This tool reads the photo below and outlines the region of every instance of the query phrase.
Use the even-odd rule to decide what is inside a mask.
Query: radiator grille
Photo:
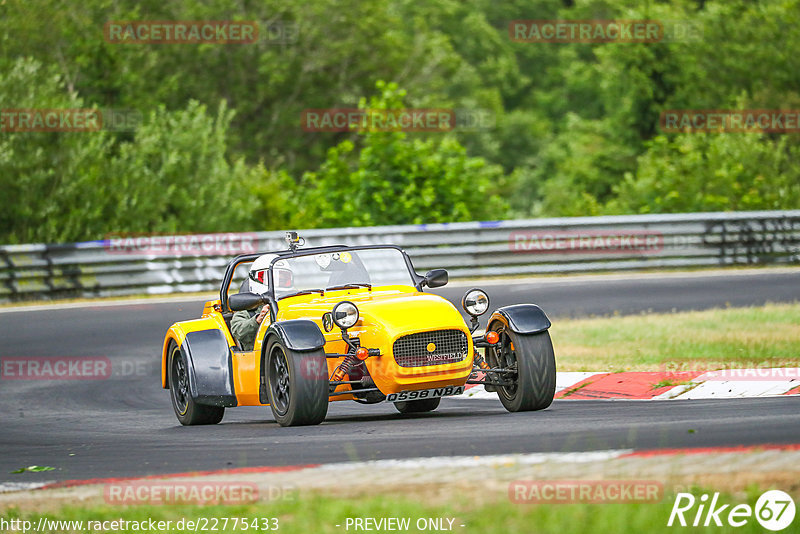
[[[397,364],[403,367],[417,367],[437,365],[460,362],[466,358],[468,349],[467,337],[465,333],[459,330],[439,330],[435,331],[415,333],[398,338],[393,344],[393,353]]]

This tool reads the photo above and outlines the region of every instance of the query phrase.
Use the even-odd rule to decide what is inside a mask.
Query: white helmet
[[[249,273],[249,291],[252,293],[263,294],[268,291],[268,268],[277,255],[273,254],[264,254],[255,260],[251,265]],[[273,267],[275,285],[277,291],[289,289],[293,287],[293,275],[285,260],[278,260]]]

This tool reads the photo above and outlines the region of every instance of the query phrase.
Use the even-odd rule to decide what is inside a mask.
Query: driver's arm
[[[231,332],[233,337],[237,339],[245,350],[252,350],[260,322],[259,319],[262,306],[257,310],[255,315],[251,316],[248,311],[239,311],[234,314],[231,320]]]

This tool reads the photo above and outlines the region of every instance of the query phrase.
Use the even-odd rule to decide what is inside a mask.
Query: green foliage
[[[609,134],[608,120],[586,120],[575,114],[569,113],[566,118],[564,130],[549,139],[539,156],[538,166],[526,176],[523,183],[532,189],[539,187],[536,195],[541,197],[540,204],[526,205],[529,195],[518,194],[516,206],[523,215],[557,214],[567,216],[598,215],[605,202],[612,198],[618,179],[624,172],[635,168],[635,151],[617,138]]]
[[[634,5],[620,0],[439,0],[424,3],[413,0],[181,1],[87,0],[65,9],[63,0],[0,0],[0,108],[94,107],[139,110],[145,121],[136,133],[0,133],[0,183],[6,195],[0,214],[0,242],[81,240],[99,237],[108,232],[180,232],[446,221],[471,219],[703,210],[798,208],[798,135],[720,134],[664,134],[657,125],[661,111],[673,109],[800,109],[800,0],[681,0]],[[492,126],[446,133],[307,132],[299,124],[304,109],[364,106],[366,97],[385,98],[386,87],[374,93],[380,79],[403,87],[402,106],[480,110],[494,118]],[[519,43],[509,39],[508,22],[520,19],[616,19],[660,19],[670,28],[691,28],[689,37],[650,43],[581,44]],[[102,25],[111,20],[229,20],[257,20],[263,32],[257,44],[116,44],[105,41]],[[292,30],[287,43],[270,40],[266,26],[276,23]]]
[[[65,241],[86,236],[83,226],[102,216],[84,194],[96,187],[105,188],[111,185],[106,179],[104,157],[110,149],[111,141],[105,132],[80,133],[22,132],[0,134],[0,189],[3,193],[3,208],[0,212],[0,242]],[[0,77],[0,101],[3,108],[27,109],[32,108],[52,109],[85,107],[82,101],[75,93],[65,91],[63,78],[54,67],[45,68],[37,61],[23,58],[13,62],[4,69],[4,76]]]
[[[496,192],[502,178],[502,170],[480,158],[471,158],[455,138],[446,136],[438,140],[409,139],[405,132],[365,131],[358,140],[360,148],[348,139],[329,150],[327,158],[318,171],[303,174],[297,206],[297,222],[314,221],[319,227],[448,222],[500,217],[505,213],[505,204]],[[360,109],[402,109],[405,92],[398,89],[396,84],[378,82],[377,87],[382,93],[367,103],[362,99]]]
[[[109,190],[113,211],[112,220],[119,226],[135,232],[173,233],[178,231],[209,232],[219,228],[242,228],[246,215],[242,209],[243,195],[248,183],[259,175],[259,171],[246,166],[241,158],[231,163],[226,160],[226,134],[232,115],[223,102],[214,117],[209,117],[204,106],[190,100],[185,110],[170,112],[161,107],[151,113],[136,132],[134,141],[120,144],[119,153],[111,159],[110,173],[116,185]]]
[[[773,209],[800,206],[800,146],[790,143],[786,135],[773,139],[765,135],[751,134],[732,134],[688,133],[671,136],[658,136],[651,143],[647,152],[640,157],[636,174],[628,174],[616,190],[617,198],[609,204],[609,209],[620,213],[639,212],[643,213]],[[687,177],[703,177],[688,181]]]
[[[245,198],[251,182],[258,182],[266,172],[262,167],[248,167],[241,157],[229,164],[226,158],[226,132],[233,113],[222,104],[215,117],[209,117],[204,106],[190,101],[185,109],[171,112],[161,107],[151,112],[130,139],[104,130],[81,132],[6,132],[0,139],[0,186],[5,193],[4,210],[0,211],[0,240],[8,242],[59,242],[101,237],[107,233],[130,232],[167,233],[242,229],[249,215],[245,208]],[[44,68],[35,60],[21,59],[14,62],[0,82],[0,102],[15,102],[15,108],[66,109],[86,107],[81,99],[65,91],[63,79],[51,68]]]

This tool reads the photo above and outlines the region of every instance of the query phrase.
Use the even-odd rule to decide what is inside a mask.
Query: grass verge
[[[571,504],[555,504],[537,505],[512,503],[504,496],[494,499],[457,492],[449,500],[436,506],[407,497],[372,496],[346,499],[311,494],[287,500],[242,506],[171,506],[89,507],[67,506],[55,513],[44,514],[47,519],[58,521],[82,521],[80,528],[74,524],[53,532],[91,532],[89,521],[172,521],[162,532],[264,532],[265,518],[272,532],[276,524],[281,533],[337,533],[359,531],[351,525],[347,528],[349,518],[396,518],[409,520],[408,532],[437,531],[433,528],[419,529],[417,523],[430,519],[439,520],[443,529],[466,534],[521,533],[562,534],[576,532],[630,534],[674,532],[676,527],[666,526],[675,500],[671,494],[657,503]],[[719,503],[746,503],[753,507],[760,493],[752,488],[743,499],[722,495]],[[2,515],[3,519],[20,518],[37,524],[41,516],[34,513],[20,515],[12,508]],[[739,533],[764,532],[752,516],[744,527],[732,529]],[[725,527],[689,528],[692,532],[730,532],[732,527]],[[114,530],[120,532],[140,532],[147,529],[127,527]],[[696,507],[685,515],[690,523],[694,518]],[[384,532],[392,530],[374,528],[373,531]],[[195,525],[187,525],[187,521],[200,522]],[[712,493],[695,490],[694,494]],[[243,528],[245,519],[248,526]]]
[[[800,367],[800,303],[788,304],[768,304],[761,307],[716,309],[703,311],[596,318],[554,320],[551,330],[559,371],[643,371],[739,368]]]

